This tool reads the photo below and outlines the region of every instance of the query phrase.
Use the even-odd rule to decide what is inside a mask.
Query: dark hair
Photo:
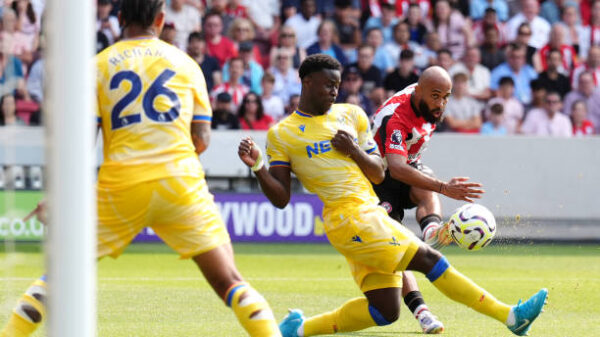
[[[452,54],[450,50],[446,48],[443,48],[438,51],[437,52],[437,56],[441,55],[442,54],[448,54],[451,58],[452,56]]]
[[[248,100],[249,95],[250,96],[254,96],[256,98],[257,102],[256,101],[257,107],[257,120],[263,119],[264,115],[264,108],[260,96],[254,92],[248,92],[243,98],[238,110],[238,117],[242,119],[245,119],[246,110],[245,105]]]
[[[205,39],[204,34],[200,32],[194,31],[195,32],[191,32],[188,37],[188,42],[189,44],[192,40],[196,40],[205,41]]]
[[[530,81],[530,86],[532,91],[538,91],[536,90],[546,89],[546,88],[543,82],[539,79],[535,79]]]
[[[299,76],[302,80],[306,76],[312,73],[321,71],[325,69],[341,71],[342,67],[340,63],[335,59],[328,55],[324,54],[314,54],[305,58],[305,59],[300,66],[299,71]]]
[[[204,24],[207,20],[208,18],[212,16],[216,16],[219,17],[220,21],[223,22],[223,19],[220,13],[214,10],[210,10],[209,12],[205,14],[205,15],[202,19],[202,23]]]
[[[499,85],[502,86],[506,84],[509,84],[514,87],[514,80],[509,76],[505,76],[501,78],[499,82]]]
[[[399,58],[401,59],[399,60],[412,60],[414,56],[414,52],[412,50],[408,49],[403,49],[400,54]]]
[[[4,100],[5,100],[7,96],[12,96],[13,98],[15,97],[11,94],[6,94],[0,97],[0,126],[5,125],[4,113],[5,113],[3,108]]]
[[[525,50],[525,45],[522,44],[517,42],[513,42],[508,45],[508,49],[510,52],[522,50]]]
[[[138,25],[144,28],[150,27],[154,21],[157,15],[162,9],[164,4],[164,0],[123,0],[120,9],[122,24],[125,27],[132,24]]]
[[[30,1],[28,1],[26,13],[26,15],[30,23],[32,23],[32,24],[36,22],[36,15],[32,5]],[[19,14],[17,8],[17,2],[19,1],[15,1],[11,4],[11,8],[13,9],[17,16],[17,18]]]
[[[490,111],[492,114],[499,115],[503,113],[504,111],[504,107],[503,105],[499,103],[495,103],[490,107]]]
[[[551,95],[555,95],[559,97],[559,98],[562,103],[562,100],[559,92],[553,89],[546,91],[545,97],[547,97]]]

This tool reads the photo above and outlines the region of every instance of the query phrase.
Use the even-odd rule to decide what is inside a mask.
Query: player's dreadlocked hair
[[[145,28],[151,26],[157,15],[163,7],[164,3],[164,0],[123,0],[121,4],[121,18],[124,26],[135,24]]]
[[[301,65],[299,69],[299,76],[302,80],[306,76],[314,72],[318,72],[324,69],[337,70],[341,70],[342,66],[337,60],[325,54],[314,54],[305,58]]]

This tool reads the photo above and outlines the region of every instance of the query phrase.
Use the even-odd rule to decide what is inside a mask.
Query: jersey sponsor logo
[[[323,140],[325,141],[315,142],[312,146],[310,145],[306,146],[306,149],[308,158],[312,158],[314,156],[328,152],[332,150],[331,144],[330,140]]]
[[[389,147],[392,149],[399,150],[405,150],[402,139],[402,134],[401,130],[399,130],[395,129],[392,133],[390,137],[390,143]]]

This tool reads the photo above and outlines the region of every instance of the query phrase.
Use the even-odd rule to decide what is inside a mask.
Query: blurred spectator
[[[586,102],[588,110],[588,116],[597,129],[600,124],[600,106],[596,103],[600,103],[600,97],[593,97],[599,95],[600,91],[595,90],[593,75],[590,71],[586,71],[579,75],[578,82],[578,88],[571,91],[564,99],[565,115],[572,116],[571,109],[575,101],[582,100]]]
[[[399,62],[399,66],[392,72],[385,77],[384,82],[384,88],[386,91],[386,97],[389,97],[411,84],[418,82],[419,77],[416,68],[415,69],[414,55],[413,51],[409,49],[405,49],[400,53]]]
[[[500,21],[506,21],[509,17],[508,6],[505,0],[471,0],[470,3],[470,17],[474,20],[478,20],[483,19],[486,14],[488,13],[488,9],[492,9],[495,13]]]
[[[564,39],[564,43],[568,45],[572,45],[581,59],[585,59],[587,55],[590,45],[590,40],[588,36],[587,37],[589,30],[586,30],[580,22],[579,12],[575,2],[567,1],[563,10],[562,20],[559,24],[563,26],[565,32]]]
[[[11,94],[6,94],[1,97],[0,102],[0,125],[4,126],[21,125],[27,125],[21,118],[16,115],[16,106],[15,97]]]
[[[97,20],[96,29],[101,32],[107,37],[109,45],[113,44],[119,39],[121,32],[120,25],[117,17],[110,15],[112,8],[112,4],[110,0],[97,0]]]
[[[371,99],[373,94],[384,96],[382,72],[373,64],[374,56],[374,51],[372,46],[364,44],[358,48],[358,59],[357,63],[351,64],[349,67],[353,66],[357,68],[363,82],[361,89],[362,93]]]
[[[546,0],[541,3],[540,10],[540,16],[544,19],[550,24],[552,25],[560,21],[561,6],[563,9],[567,2],[568,3],[574,3],[576,6],[576,2],[572,1],[558,0]]]
[[[334,23],[329,20],[324,20],[319,26],[317,31],[318,37],[318,41],[315,42],[306,49],[307,55],[309,55],[321,53],[326,54],[336,59],[344,66],[348,63],[345,53],[340,46],[335,43],[337,39],[337,30]]]
[[[359,70],[356,66],[350,66],[345,69],[342,75],[342,80],[336,102],[341,103],[348,102],[348,97],[353,96],[357,96],[359,103],[352,103],[360,106],[366,112],[368,116],[372,115],[374,111],[373,107],[368,97],[361,92],[361,88],[363,83]]]
[[[29,37],[17,29],[17,18],[15,12],[10,8],[5,8],[2,14],[2,30],[0,34],[7,52],[17,57],[27,65],[33,61],[34,43]],[[37,42],[35,42],[36,48],[37,46]]]
[[[246,1],[245,3],[249,17],[255,25],[257,38],[260,40],[268,41],[269,45],[273,41],[277,34],[281,25],[279,14],[280,2],[277,0],[263,0],[261,1]]]
[[[248,18],[248,12],[246,7],[242,5],[240,0],[228,0],[228,2],[225,9],[225,12],[229,15],[234,18]]]
[[[437,56],[438,52],[442,49],[440,40],[437,32],[428,32],[425,37],[426,43],[424,53],[428,61],[428,65],[433,65],[437,63]]]
[[[449,131],[464,133],[479,133],[482,124],[481,113],[483,105],[475,99],[467,95],[468,91],[468,75],[463,72],[458,72],[452,76],[453,82],[452,95],[449,99],[444,112],[444,124],[448,127]]]
[[[533,61],[536,71],[541,72],[547,69],[548,65],[547,63],[550,50],[557,50],[561,55],[561,64],[558,65],[558,72],[568,76],[571,72],[578,64],[576,51],[573,47],[564,43],[564,37],[565,33],[563,25],[556,24],[552,26],[549,42],[534,55]]]
[[[437,65],[443,68],[447,71],[453,66],[455,61],[453,59],[451,51],[445,48],[438,50],[437,57],[435,63]]]
[[[18,58],[10,54],[8,50],[8,47],[4,40],[4,36],[0,34],[0,96],[3,96],[7,94],[14,94],[26,100],[31,100],[26,89],[23,70],[23,64]]]
[[[232,98],[230,94],[226,92],[220,92],[216,97],[215,106],[213,110],[213,115],[211,123],[211,129],[240,129],[239,120],[234,113],[232,107]]]
[[[273,92],[275,80],[274,76],[270,73],[266,72],[262,79],[262,85],[263,93],[261,98],[265,113],[272,117],[273,119],[277,121],[283,118],[285,113],[285,109],[283,100],[278,96],[274,95]]]
[[[243,62],[244,70],[243,74],[240,80],[241,83],[250,88],[250,90],[262,96],[262,90],[261,83],[264,71],[261,65],[253,59],[253,43],[250,41],[244,41],[239,44],[239,58],[241,58]],[[229,77],[229,63],[226,63],[223,69],[223,81],[228,81]]]
[[[222,23],[222,27],[223,27],[222,31],[226,32],[230,30],[229,29],[231,24],[235,18],[227,13],[226,8],[227,8],[228,0],[211,0],[208,9],[210,13],[218,14],[220,16]]]
[[[537,51],[537,48],[530,45],[530,43],[532,32],[530,24],[524,21],[519,27],[516,40],[515,41],[516,43],[524,45],[526,49],[526,63],[533,66],[533,57]]]
[[[405,22],[400,22],[394,26],[394,39],[392,42],[385,45],[385,50],[387,54],[391,56],[392,60],[399,60],[401,51],[409,49],[414,53],[414,62],[417,68],[424,69],[428,64],[428,60],[422,47],[417,43],[410,40],[410,36],[409,25]]]
[[[43,102],[44,94],[43,86],[44,80],[44,58],[40,58],[33,63],[26,81],[26,88],[28,92],[30,97],[36,102],[40,104]]]
[[[177,32],[174,24],[169,22],[170,23],[165,23],[159,37],[161,40],[167,43],[175,46],[178,47],[177,44],[176,40]]]
[[[545,106],[545,99],[547,91],[546,86],[540,78],[530,81],[530,85],[532,92],[532,100],[529,105],[525,107],[527,112],[533,109],[543,109]]]
[[[481,64],[489,70],[493,69],[499,65],[505,62],[505,53],[503,49],[499,48],[499,34],[498,30],[494,27],[487,27],[484,32],[485,39],[483,43],[480,47],[481,60]]]
[[[264,113],[262,102],[260,98],[256,93],[250,92],[244,96],[242,103],[238,110],[238,116],[241,128],[244,130],[268,130],[273,123],[274,122],[272,117]]]
[[[510,19],[507,23],[508,36],[510,41],[516,40],[519,28],[522,23],[526,22],[530,24],[532,34],[529,43],[532,46],[538,49],[543,47],[548,41],[550,30],[551,28],[549,23],[538,15],[539,11],[539,4],[537,0],[521,0],[522,7],[522,11]]]
[[[192,32],[189,37],[187,45],[189,56],[197,62],[201,68],[207,85],[207,89],[210,93],[214,86],[220,84],[222,81],[221,69],[217,59],[211,56],[206,54],[206,42],[203,34],[198,32]]]
[[[383,35],[383,39],[385,44],[392,42],[394,39],[394,32],[395,26],[399,21],[395,14],[395,8],[394,3],[391,3],[385,0],[380,1],[381,11],[381,16],[377,17],[371,16],[366,22],[362,31],[366,32],[372,28],[377,28],[381,29]],[[417,5],[417,10],[420,16],[420,11]]]
[[[574,102],[571,108],[572,113],[571,118],[572,123],[573,127],[573,135],[579,137],[593,135],[594,133],[594,126],[592,122],[587,118],[587,105],[585,101],[580,100]]]
[[[577,90],[579,75],[584,72],[588,71],[592,73],[595,87],[596,86],[600,85],[600,46],[592,46],[589,50],[586,62],[580,65],[573,70],[572,77],[572,87]]]
[[[485,112],[485,118],[489,121],[491,113],[491,106],[497,103],[502,104],[504,113],[503,124],[507,130],[508,135],[518,133],[519,128],[524,115],[524,110],[523,106],[514,96],[514,80],[510,77],[504,77],[500,79],[499,88],[497,92],[497,97],[491,99],[488,103]]]
[[[286,23],[288,19],[296,15],[297,14],[300,7],[300,0],[285,0],[281,1],[281,11],[280,15],[281,19],[284,24]]]
[[[30,0],[16,0],[18,1],[13,1],[11,7],[15,11],[17,18],[17,30],[24,34],[28,37],[31,42],[31,50],[35,51],[38,46],[38,40],[41,28],[39,17],[36,13],[32,4]]]
[[[228,34],[235,46],[238,51],[240,50],[240,44],[244,42],[250,42],[254,40],[255,36],[255,32],[254,27],[251,21],[247,19],[241,18],[234,19],[229,28]],[[252,48],[251,52],[252,52],[254,61],[263,64],[262,56],[260,51],[255,44],[251,44]]]
[[[229,80],[225,82],[214,87],[211,93],[211,97],[213,102],[217,95],[222,92],[226,92],[231,95],[233,104],[235,109],[240,105],[242,99],[249,91],[249,87],[241,83],[241,79],[244,73],[244,63],[241,58],[237,57],[229,59]]]
[[[307,55],[305,50],[301,48],[296,45],[296,33],[290,26],[284,25],[279,32],[278,45],[271,49],[270,56],[270,60],[269,64],[274,65],[276,61],[276,57],[279,50],[284,50],[288,52],[292,57],[292,65],[294,69],[299,69],[301,63]]]
[[[347,96],[343,103],[351,104],[355,105],[360,106],[360,99],[359,95],[355,94],[353,94]]]
[[[529,65],[525,63],[526,55],[526,51],[523,45],[512,43],[508,49],[508,58],[506,62],[494,68],[491,74],[491,90],[498,90],[499,82],[502,77],[508,76],[512,78],[515,84],[515,97],[519,99],[524,104],[528,104],[531,100],[531,94],[530,81],[538,77],[538,73]]]
[[[353,8],[352,10],[351,0],[335,0],[335,8],[333,21],[335,24],[338,34],[338,42],[345,54],[347,59],[355,58],[356,54],[356,49],[361,41],[361,32],[358,19],[352,15]]]
[[[580,137],[594,135],[594,125],[587,117],[587,104],[583,101],[575,101],[571,107],[571,122],[573,125],[573,136]]]
[[[281,49],[277,51],[275,64],[269,70],[273,75],[275,79],[274,85],[273,94],[281,98],[285,102],[289,101],[291,95],[300,94],[301,86],[301,82],[297,71],[292,66],[292,55],[285,49]]]
[[[555,91],[559,93],[562,100],[567,93],[571,90],[571,85],[568,77],[559,71],[564,66],[564,62],[562,60],[561,52],[557,49],[551,49],[546,55],[547,61],[545,62],[546,70],[539,75],[539,79],[548,91]]]
[[[592,5],[591,12],[591,16],[588,27],[586,27],[587,32],[586,36],[590,42],[590,46],[600,46],[600,0],[594,0]],[[587,3],[584,0],[583,3]]]
[[[372,46],[375,52],[374,56],[373,63],[383,74],[393,71],[398,59],[393,57],[388,53],[387,53],[383,44],[383,36],[381,30],[377,28],[372,28],[367,32],[365,44]]]
[[[284,24],[292,27],[296,33],[298,46],[305,49],[317,42],[317,31],[322,20],[316,15],[316,7],[315,0],[301,0],[301,11],[288,19]]]
[[[481,58],[480,50],[476,47],[469,47],[464,57],[463,62],[457,63],[450,68],[449,73],[452,76],[458,73],[464,73],[468,75],[467,95],[473,98],[481,101],[489,99],[491,96],[490,84],[491,76],[490,71],[484,65],[480,64]]]
[[[480,132],[483,135],[499,136],[503,136],[507,134],[507,128],[503,125],[504,117],[504,109],[503,105],[499,103],[495,103],[490,107],[490,111],[489,120],[482,124]]]
[[[97,54],[109,46],[109,42],[108,39],[105,34],[100,31],[97,31],[96,34],[96,52]]]
[[[565,137],[571,137],[573,132],[571,122],[568,117],[561,113],[562,105],[560,95],[556,92],[549,91],[551,92],[547,92],[545,101],[546,105],[545,109],[535,109],[530,111],[526,117],[521,128],[521,133],[528,135],[544,136]]]
[[[438,0],[435,5],[432,21],[429,24],[429,30],[434,30],[438,33],[442,46],[450,50],[454,59],[460,59],[464,54],[467,46],[472,43],[472,34],[469,23],[468,23],[460,12],[452,8],[448,0]]]
[[[427,32],[427,28],[423,22],[423,17],[419,5],[415,3],[411,3],[409,7],[407,16],[404,22],[406,22],[409,26],[410,36],[410,40],[415,42],[420,45],[423,45],[425,42],[425,36]]]
[[[485,9],[485,14],[482,20],[475,22],[473,26],[473,33],[475,41],[478,45],[482,44],[486,41],[485,30],[491,27],[495,29],[498,33],[498,39],[497,43],[500,45],[504,45],[507,43],[506,32],[505,24],[497,20],[496,12],[492,7]]]
[[[226,61],[233,57],[237,56],[237,51],[232,41],[228,38],[222,35],[223,29],[223,24],[221,16],[215,12],[209,12],[204,19],[204,28],[205,38],[208,49],[208,54],[216,58],[219,62],[219,66],[222,67]]]
[[[286,106],[286,116],[289,115],[298,109],[300,99],[300,95],[298,94],[295,94],[291,95],[287,105]]]

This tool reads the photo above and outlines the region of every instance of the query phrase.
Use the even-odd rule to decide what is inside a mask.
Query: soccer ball
[[[481,249],[490,243],[494,236],[496,231],[496,223],[493,214],[485,207],[481,205],[468,203],[464,205],[456,210],[449,220],[449,234],[459,247],[472,251]]]

